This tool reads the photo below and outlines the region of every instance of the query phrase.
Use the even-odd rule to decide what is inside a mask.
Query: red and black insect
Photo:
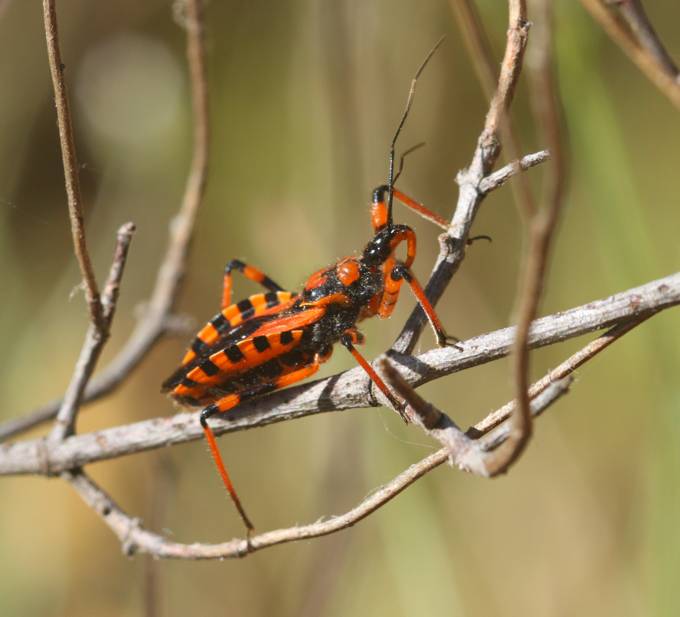
[[[222,310],[200,330],[176,371],[163,383],[163,390],[181,404],[203,407],[200,420],[214,460],[225,486],[249,531],[254,529],[236,494],[207,420],[213,415],[226,412],[245,401],[285,387],[312,375],[330,357],[334,344],[339,342],[350,352],[375,384],[406,420],[402,405],[377,373],[356,348],[364,340],[356,325],[364,319],[375,316],[386,319],[393,312],[403,281],[407,283],[427,316],[440,346],[456,343],[457,339],[448,336],[411,269],[416,255],[416,235],[410,227],[392,222],[393,198],[445,229],[446,221],[397,189],[394,184],[401,171],[394,175],[395,144],[409,111],[417,78],[434,51],[435,46],[416,73],[406,107],[391,144],[388,183],[373,191],[371,218],[374,235],[359,256],[347,257],[310,275],[301,293],[287,291],[259,270],[238,260],[233,260],[226,266],[223,283]],[[231,304],[233,270],[264,286],[268,292],[253,295],[235,304]],[[397,248],[404,242],[406,246],[406,259],[396,257]]]

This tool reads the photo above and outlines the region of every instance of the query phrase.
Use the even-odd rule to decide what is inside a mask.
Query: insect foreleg
[[[427,298],[420,284],[410,270],[403,264],[397,264],[392,270],[390,277],[395,280],[403,279],[408,283],[422,309],[425,313],[432,327],[439,346],[443,347],[452,345],[462,350],[461,346],[457,344],[461,341],[457,338],[446,333],[440,320],[429,300]]]
[[[365,371],[373,383],[377,386],[390,402],[393,407],[401,416],[404,421],[408,422],[409,420],[404,411],[404,404],[397,399],[384,381],[370,364],[356,348],[354,344],[359,344],[363,343],[363,336],[355,329],[350,329],[343,334],[340,339],[340,343],[351,353],[357,362]]]

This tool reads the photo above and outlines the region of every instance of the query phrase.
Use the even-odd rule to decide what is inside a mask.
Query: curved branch
[[[101,300],[86,241],[85,234],[81,191],[78,170],[79,172],[69,103],[64,76],[65,66],[62,61],[58,35],[58,29],[55,0],[43,0],[43,15],[48,57],[54,93],[64,174],[70,224],[75,253],[82,276],[91,322],[98,331],[104,332]]]
[[[511,416],[511,426],[507,438],[487,459],[486,468],[491,476],[505,472],[521,455],[532,435],[532,414],[530,406],[529,383],[530,356],[528,342],[530,326],[537,314],[547,277],[549,256],[564,198],[566,183],[566,161],[563,154],[559,96],[553,72],[553,36],[552,5],[550,0],[536,0],[537,27],[531,52],[533,61],[530,65],[531,100],[537,126],[541,128],[552,155],[552,165],[548,166],[545,205],[541,210],[533,212],[527,221],[528,233],[528,246],[517,294],[518,317],[517,322],[517,334],[513,349],[514,360],[513,369],[517,404]]]
[[[622,18],[613,12],[614,8],[608,8],[599,0],[580,0],[583,6],[600,25],[614,42],[618,45],[643,74],[663,93],[676,108],[680,109],[680,82],[678,78],[678,74],[668,70],[667,64],[660,62],[657,54],[635,37]],[[658,46],[662,45],[657,37]]]

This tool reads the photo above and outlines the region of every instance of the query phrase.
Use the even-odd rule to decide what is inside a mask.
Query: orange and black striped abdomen
[[[233,381],[236,389],[240,389],[239,383],[252,381],[252,371],[280,357],[293,364],[304,359],[291,352],[299,345],[305,332],[304,328],[318,320],[325,311],[320,308],[297,309],[286,315],[276,313],[254,317],[235,327],[225,336],[220,338],[200,356],[196,356],[189,362],[180,368],[163,384],[164,390],[169,391],[171,396],[181,402],[192,405],[215,398],[215,390],[230,391],[228,384]],[[266,370],[258,372],[257,378],[267,377]],[[279,373],[286,374],[283,368]]]
[[[295,329],[267,335],[252,336],[213,353],[202,359],[182,376],[181,380],[172,390],[170,395],[179,400],[195,404],[206,399],[214,400],[217,388],[223,393],[242,389],[240,384],[246,384],[251,380],[248,374],[258,370],[258,377],[265,377],[267,372],[262,367],[298,346],[303,335],[303,330]]]
[[[252,295],[244,300],[227,307],[207,323],[198,333],[182,360],[181,365],[186,366],[198,357],[203,357],[210,353],[211,349],[219,339],[223,337],[236,327],[255,317],[274,314],[287,309],[292,303],[297,294],[285,291],[278,291]]]

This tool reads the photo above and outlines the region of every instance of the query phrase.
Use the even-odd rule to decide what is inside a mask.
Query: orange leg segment
[[[211,454],[223,483],[233,502],[249,534],[254,528],[242,505],[234,487],[220,452],[213,432],[207,422],[209,418],[217,413],[225,413],[248,399],[282,388],[302,380],[318,371],[320,362],[328,359],[330,353],[322,358],[317,357],[312,364],[296,369],[277,378],[274,382],[252,391],[227,395],[202,410],[200,420]]]
[[[422,217],[445,230],[449,229],[449,223],[444,218],[430,210],[421,203],[412,198],[401,191],[393,187],[393,197],[401,203]],[[388,209],[386,199],[389,190],[389,186],[382,186],[375,189],[373,193],[373,200],[371,214],[372,223],[374,230],[378,230],[388,223]]]
[[[359,344],[363,342],[363,336],[356,330],[351,329],[347,331],[341,337],[340,342],[353,356],[357,362],[364,370],[372,381],[381,391],[386,397],[405,422],[410,422],[404,411],[404,405],[396,398],[387,385],[371,365],[355,347],[355,343]]]
[[[396,199],[418,214],[422,217],[445,230],[449,229],[449,223],[442,217],[431,211],[422,204],[395,188],[393,188],[393,194]]]
[[[247,278],[261,285],[271,291],[283,291],[283,288],[267,276],[260,270],[241,261],[236,259],[232,259],[225,268],[223,281],[222,304],[221,308],[224,309],[231,304],[232,286],[232,270],[236,270],[240,272]]]
[[[440,320],[430,302],[427,298],[422,287],[409,269],[403,264],[398,264],[392,271],[391,278],[398,280],[403,279],[409,284],[416,298],[426,315],[433,329],[438,345],[442,347],[450,345],[453,345],[460,349],[463,349],[456,343],[460,343],[459,339],[446,333]]]

